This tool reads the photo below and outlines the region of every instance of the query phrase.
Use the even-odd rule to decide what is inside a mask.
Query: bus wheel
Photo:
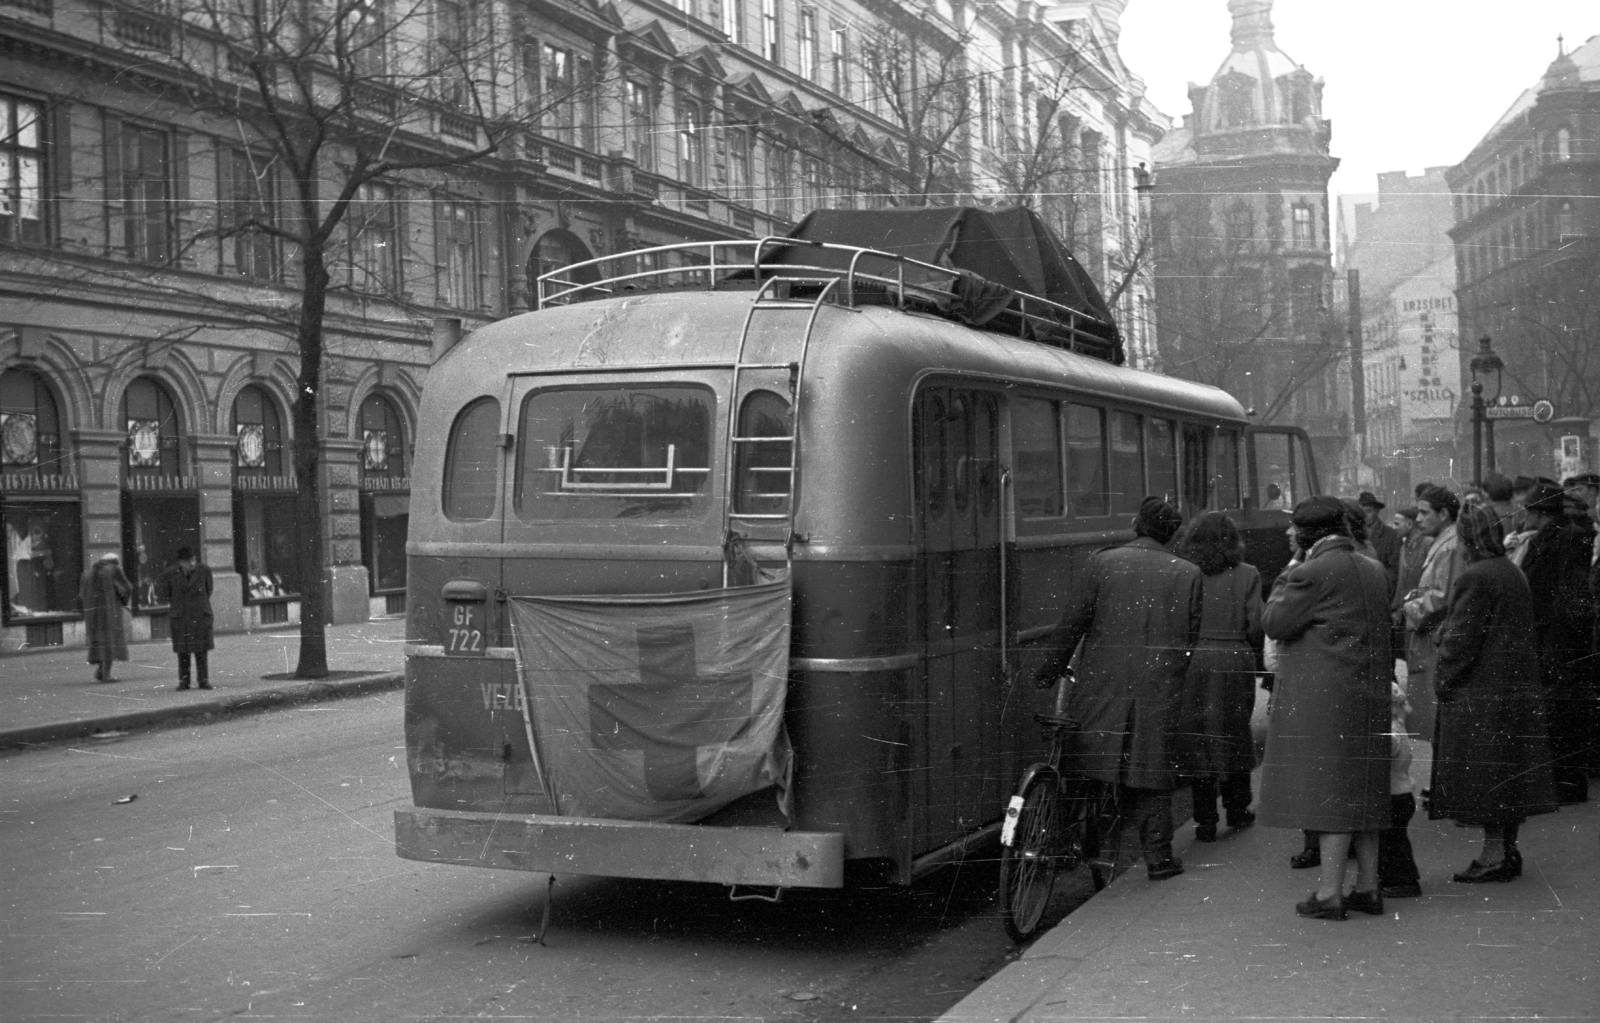
[[[1009,830],[1010,841],[1002,845],[1000,858],[999,891],[1002,922],[1011,938],[1019,942],[1031,938],[1036,932],[1052,893],[1057,857],[1061,851],[1061,802],[1058,775],[1047,769],[1035,773],[1013,800],[1019,802],[1014,828]]]

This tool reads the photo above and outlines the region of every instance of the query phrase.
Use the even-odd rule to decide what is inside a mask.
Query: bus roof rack
[[[648,291],[753,289],[777,277],[794,298],[821,291],[828,282],[839,280],[830,300],[849,307],[880,304],[942,316],[977,327],[1072,351],[1121,365],[1125,359],[1122,341],[1105,302],[1087,274],[1030,210],[989,211],[960,207],[874,211],[819,210],[808,216],[789,236],[701,241],[635,250],[573,264],[537,278],[538,308]]]

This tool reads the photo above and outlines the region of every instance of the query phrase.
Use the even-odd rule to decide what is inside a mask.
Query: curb
[[[404,688],[404,672],[382,672],[331,682],[312,680],[235,694],[215,695],[206,700],[145,711],[129,712],[20,728],[0,730],[0,750],[28,747],[69,739],[81,738],[108,731],[125,731],[191,720],[262,711],[299,704],[350,697]]]

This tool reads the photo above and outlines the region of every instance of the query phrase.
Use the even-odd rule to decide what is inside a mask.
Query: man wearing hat
[[[1139,821],[1143,851],[1150,880],[1163,880],[1183,872],[1183,863],[1172,855],[1172,793],[1178,786],[1175,743],[1187,668],[1201,625],[1202,573],[1198,567],[1167,550],[1183,521],[1178,510],[1158,497],[1145,497],[1134,523],[1135,540],[1091,554],[1055,631],[1043,642],[1048,658],[1034,676],[1042,688],[1062,678],[1081,642],[1075,681],[1063,702],[1068,716],[1081,724],[1069,751],[1073,769],[1099,781],[1120,786],[1126,820]]]
[[[1366,526],[1366,538],[1384,567],[1389,580],[1391,596],[1398,578],[1401,547],[1401,537],[1384,521],[1382,513],[1386,505],[1369,491],[1361,491],[1357,500],[1362,509]]]
[[[208,677],[208,653],[214,647],[213,628],[213,614],[210,599],[213,589],[213,577],[209,567],[197,561],[191,548],[183,545],[176,553],[176,563],[161,576],[157,584],[159,596],[168,604],[172,648],[178,656],[179,678],[178,690],[189,690],[191,682],[190,668],[191,656],[194,660],[199,689],[213,689]]]
[[[1595,689],[1590,647],[1596,612],[1588,583],[1592,527],[1567,515],[1565,490],[1550,480],[1541,480],[1529,494],[1524,506],[1526,524],[1536,532],[1528,542],[1521,565],[1530,589],[1539,651],[1540,673],[1548,712],[1554,780],[1558,799],[1565,804],[1587,800],[1587,765],[1595,735]]]

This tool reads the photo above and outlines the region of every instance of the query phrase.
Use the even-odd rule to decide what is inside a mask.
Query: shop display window
[[[405,553],[409,516],[409,494],[374,493],[363,496],[362,534],[363,550],[373,593],[403,591],[406,584],[406,557]]]
[[[359,425],[362,444],[362,476],[361,533],[363,561],[368,571],[372,594],[403,592],[406,585],[405,547],[409,517],[409,485],[406,444],[401,420],[392,402],[380,394],[371,394],[361,404]]]
[[[4,610],[7,624],[48,615],[78,614],[78,582],[82,572],[82,536],[80,507],[76,497],[56,500],[8,497],[4,498],[3,513],[6,547],[5,597]]]
[[[285,598],[298,598],[300,594],[299,572],[295,554],[296,528],[296,497],[289,495],[262,496],[236,493],[234,512],[235,566],[242,576],[245,600],[250,603]]]
[[[197,496],[123,491],[124,567],[134,586],[134,606],[136,610],[158,609],[166,606],[155,585],[163,572],[175,564],[178,549],[186,545],[197,552],[201,549]]]

